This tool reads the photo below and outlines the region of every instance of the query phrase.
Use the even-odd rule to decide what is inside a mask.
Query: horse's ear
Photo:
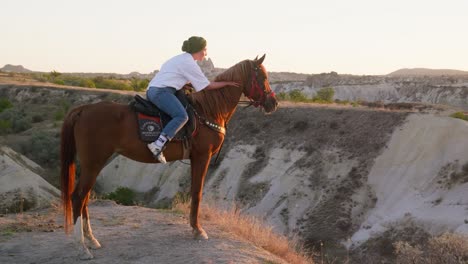
[[[263,62],[266,56],[266,54],[264,54],[261,58],[257,60],[256,58],[256,61],[257,65],[261,65]]]
[[[255,61],[259,60],[258,59],[258,54],[254,60]]]

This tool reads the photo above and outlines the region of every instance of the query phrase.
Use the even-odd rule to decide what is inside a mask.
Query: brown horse
[[[93,235],[91,230],[88,206],[89,195],[99,173],[113,153],[117,153],[136,161],[148,163],[157,163],[145,143],[139,139],[135,112],[128,105],[106,102],[101,102],[93,104],[84,105],[71,110],[66,117],[62,126],[61,141],[61,188],[65,219],[65,229],[68,234],[71,230],[72,220],[74,225],[74,234],[80,249],[80,257],[85,260],[93,257],[85,245],[85,239],[91,248],[101,248],[100,244]],[[206,123],[217,124],[223,128],[228,123],[236,108],[241,97],[242,93],[250,99],[252,104],[256,106],[262,106],[267,113],[275,111],[278,104],[269,84],[266,71],[262,64],[266,55],[259,59],[245,60],[235,65],[216,77],[216,81],[234,81],[240,83],[241,87],[226,87],[215,90],[206,90],[189,95],[195,109]],[[191,168],[191,199],[190,222],[195,238],[209,238],[198,221],[199,209],[204,181],[210,160],[213,154],[218,152],[224,139],[224,134],[222,129],[215,130],[207,125],[198,127],[198,132],[191,140],[192,147],[190,152]],[[167,161],[173,161],[183,159],[182,142],[175,141],[170,143],[164,151]],[[75,187],[75,156],[80,160],[81,171]]]

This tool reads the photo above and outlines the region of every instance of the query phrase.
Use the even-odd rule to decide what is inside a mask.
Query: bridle
[[[258,81],[259,71],[260,67],[256,65],[254,65],[252,71],[252,73],[250,77],[250,87],[244,93],[246,97],[250,100],[249,104],[247,107],[252,105],[255,107],[261,106],[264,107],[265,105],[266,100],[269,96],[272,97],[276,94],[272,91],[267,91],[264,82],[261,86]],[[257,99],[254,98],[257,97]]]

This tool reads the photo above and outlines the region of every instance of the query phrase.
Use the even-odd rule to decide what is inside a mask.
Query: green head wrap
[[[191,54],[198,52],[202,50],[206,47],[207,42],[206,41],[203,37],[193,36],[186,40],[185,40],[182,47],[182,51],[187,52]]]

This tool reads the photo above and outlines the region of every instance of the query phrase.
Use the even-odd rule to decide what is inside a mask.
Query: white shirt
[[[153,78],[149,83],[148,87],[172,87],[178,90],[180,90],[183,86],[189,82],[192,84],[196,91],[200,91],[208,86],[210,82],[203,73],[198,65],[190,53],[182,53],[182,54],[175,56],[167,61],[162,65],[160,70]]]

